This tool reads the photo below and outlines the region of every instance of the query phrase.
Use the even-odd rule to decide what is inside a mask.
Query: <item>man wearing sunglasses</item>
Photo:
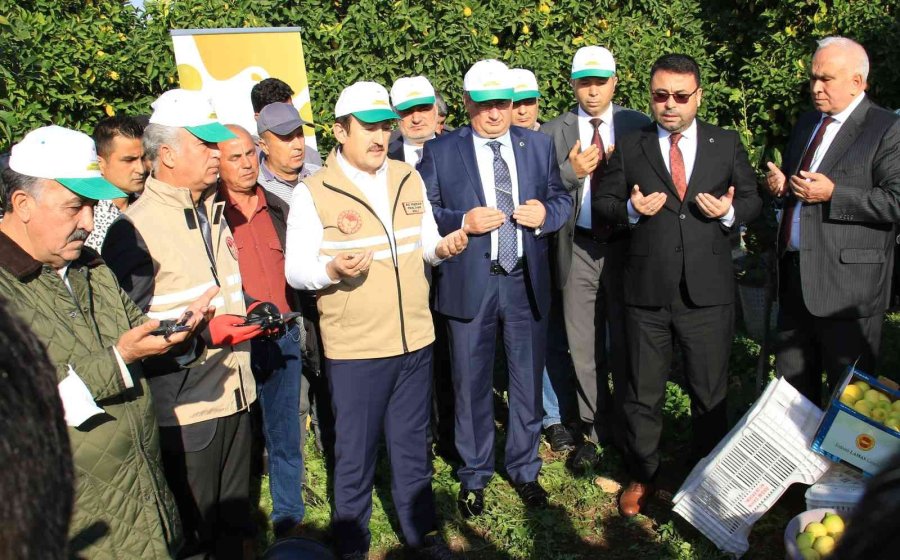
[[[871,373],[877,361],[884,313],[888,306],[896,224],[900,219],[900,159],[900,117],[874,104],[866,95],[869,61],[863,46],[842,36],[820,39],[810,69],[810,92],[816,110],[801,116],[793,130],[781,169],[768,162],[767,186],[771,194],[781,200],[782,212],[778,243],[779,267],[779,310],[776,355],[777,371],[818,406],[822,398],[822,369],[826,371],[830,390],[850,364]]]
[[[651,495],[660,470],[658,446],[662,427],[662,407],[675,338],[682,350],[684,372],[692,402],[693,450],[688,468],[712,449],[727,432],[726,402],[727,370],[733,334],[734,296],[730,235],[740,223],[749,222],[758,215],[761,205],[754,174],[737,133],[713,126],[695,118],[703,95],[698,64],[686,55],[671,54],[659,58],[651,68],[651,107],[656,123],[619,139],[604,176],[593,194],[593,210],[610,223],[631,225],[631,233],[624,278],[628,351],[632,362],[623,402],[627,469],[633,480],[619,498],[620,513],[630,518],[640,512]]]

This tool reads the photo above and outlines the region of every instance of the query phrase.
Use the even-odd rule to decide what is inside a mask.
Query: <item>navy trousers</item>
[[[507,359],[509,408],[509,418],[505,454],[505,468],[511,482],[519,484],[536,480],[541,469],[541,460],[538,455],[542,416],[542,381],[547,333],[547,319],[538,315],[527,285],[524,269],[520,268],[507,275],[501,274],[489,276],[484,298],[478,314],[471,320],[448,319],[456,412],[456,445],[463,462],[457,474],[464,489],[480,489],[486,487],[494,472],[494,449],[493,370],[498,328],[501,333]]]
[[[407,543],[411,547],[421,547],[425,535],[437,529],[431,482],[432,474],[427,441],[430,414],[432,349],[430,345],[420,350],[389,358],[345,360],[326,359],[326,373],[331,391],[336,431],[335,451],[333,531],[339,555],[368,551],[371,535],[368,528],[372,507],[372,493],[379,441],[384,433],[391,467],[391,491],[400,526]]]

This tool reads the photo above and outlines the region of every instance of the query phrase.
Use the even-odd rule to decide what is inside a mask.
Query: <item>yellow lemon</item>
[[[878,422],[884,422],[888,417],[887,412],[883,408],[877,407],[871,410],[871,416],[872,419]]]
[[[880,401],[880,392],[876,389],[870,389],[867,391],[865,391],[864,398],[871,403],[874,404]]]
[[[829,535],[834,536],[834,534],[843,532],[845,527],[844,522],[840,516],[835,514],[827,514],[822,522]]]
[[[492,45],[496,45],[499,43],[499,39],[496,35],[492,35],[491,42]]]
[[[807,549],[811,548],[815,538],[812,534],[804,532],[797,534],[796,540],[796,544],[800,550]]]
[[[539,10],[541,13],[548,14],[552,11],[549,5],[543,3],[539,6]]]
[[[801,557],[805,560],[821,560],[821,555],[817,552],[811,548],[801,549],[800,552]]]
[[[892,409],[897,412],[900,412],[900,398],[892,403]]]
[[[811,522],[805,528],[804,532],[809,533],[817,538],[827,535],[827,531],[824,525],[820,522]]]
[[[815,539],[812,549],[824,557],[830,555],[835,546],[835,541],[833,537],[825,535]]]
[[[867,382],[860,380],[858,380],[852,384],[856,386],[861,390],[863,394],[871,388],[869,384]]]
[[[463,16],[466,17],[470,17],[472,14],[473,13],[471,8],[467,6],[465,6],[463,10]]]
[[[866,400],[860,400],[853,405],[853,409],[863,415],[867,417],[871,417],[872,407],[871,403]]]
[[[850,384],[843,391],[841,397],[842,403],[845,397],[853,398],[853,403],[863,397],[863,392],[858,386]]]

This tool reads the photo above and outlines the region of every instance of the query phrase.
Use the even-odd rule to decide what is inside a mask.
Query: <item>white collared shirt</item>
[[[473,129],[472,136],[477,165],[482,184],[485,206],[497,209],[493,166],[494,162],[493,150],[487,143],[494,141],[500,142],[500,155],[509,168],[512,186],[512,196],[514,208],[519,206],[519,193],[517,171],[511,137],[508,130],[502,136],[491,139],[479,136]],[[491,249],[491,260],[498,260],[498,228],[490,231]],[[522,228],[516,223],[517,256],[521,258],[523,254],[522,235]],[[512,220],[512,215],[507,217]]]
[[[677,145],[681,153],[685,168],[685,180],[689,185],[696,159],[698,146],[698,130],[696,118],[689,126],[683,131]],[[671,174],[670,152],[671,146],[670,137],[672,133],[657,124],[658,141],[661,153],[666,169]],[[735,214],[734,207],[731,206],[725,216],[719,218],[723,225],[730,227],[734,224]],[[635,223],[639,220],[640,216],[634,209],[629,199],[627,205],[630,223]]]
[[[421,159],[424,146],[422,145],[415,145],[407,142],[404,137],[403,143],[404,159],[406,163],[414,167],[416,167]]]
[[[592,228],[591,203],[591,176],[589,173],[583,180],[582,196],[579,202],[580,208],[576,222],[576,226],[588,229]],[[594,127],[590,122],[594,117],[590,115],[579,105],[577,110],[579,137],[581,152],[592,145]],[[604,148],[608,150],[615,142],[615,135],[613,125],[613,105],[611,102],[607,108],[599,117],[602,121],[598,128]]]
[[[323,226],[311,194],[305,184],[301,183],[294,189],[287,224],[285,258],[285,273],[287,282],[296,289],[318,290],[340,282],[331,279],[325,268],[333,257],[320,254],[323,237]],[[342,171],[365,196],[367,201],[388,232],[390,243],[396,255],[393,234],[393,218],[389,198],[387,177],[388,173],[387,159],[373,175],[359,170],[346,161],[339,149],[336,158]],[[435,256],[435,249],[441,239],[423,183],[423,210],[421,228],[421,239],[424,261],[431,265],[437,265],[442,261]]]
[[[866,96],[864,92],[841,112],[830,116],[835,120],[826,129],[821,142],[813,156],[809,171],[816,172],[831,144],[842,126]],[[801,246],[801,228],[800,221],[803,202],[798,199],[793,209],[791,231],[791,235],[787,245],[787,251],[798,251]],[[825,115],[821,113],[819,122],[807,142],[804,153],[821,125]],[[791,177],[787,177],[785,181],[789,181]],[[788,183],[785,188],[791,188]]]

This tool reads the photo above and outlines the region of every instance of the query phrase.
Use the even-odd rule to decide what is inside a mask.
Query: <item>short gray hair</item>
[[[0,199],[2,199],[4,214],[12,212],[11,196],[18,190],[24,191],[34,198],[38,198],[43,188],[44,184],[41,178],[24,175],[12,170],[11,168],[7,168],[2,171],[2,189],[0,189]]]
[[[854,40],[841,36],[828,36],[817,41],[818,48],[816,52],[827,47],[835,46],[847,51],[847,54],[854,58],[854,71],[862,77],[863,82],[867,82],[867,78],[869,71],[869,60],[866,52],[863,46]]]
[[[158,162],[159,152],[162,145],[167,145],[176,149],[180,146],[180,127],[175,127],[152,123],[144,129],[142,141],[145,156],[150,163],[152,172],[156,173],[158,166]]]

